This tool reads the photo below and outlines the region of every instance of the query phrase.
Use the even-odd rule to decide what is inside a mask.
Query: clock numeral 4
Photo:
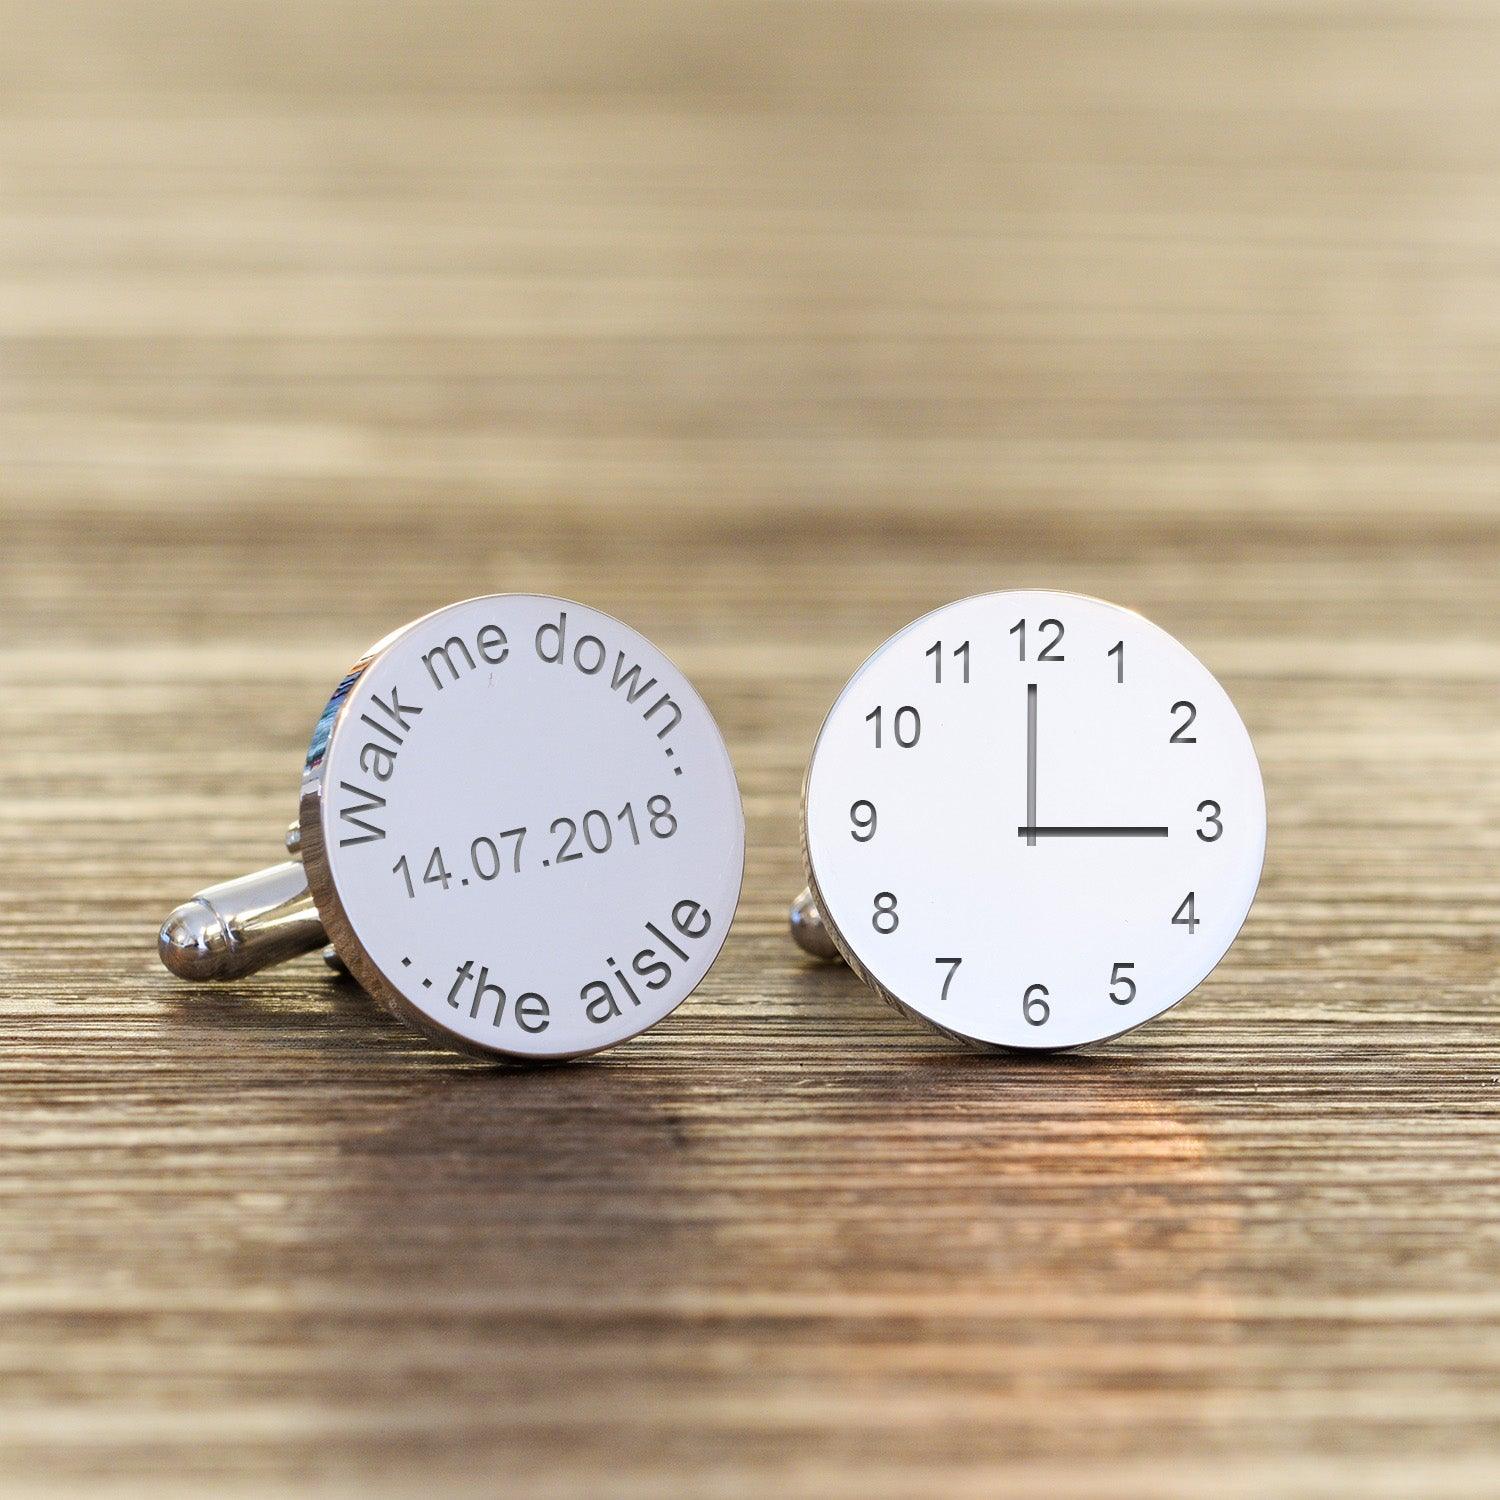
[[[901,748],[911,748],[917,744],[921,731],[921,720],[917,709],[909,704],[896,709],[892,719],[892,732],[895,744]],[[874,725],[874,743],[876,750],[884,747],[884,710],[880,705],[864,717]]]
[[[943,681],[943,644],[941,640],[933,643],[923,655],[933,659],[936,685],[941,685]],[[951,657],[961,662],[962,668],[961,681],[966,684],[970,681],[969,659],[970,653],[970,643],[966,641],[953,648],[950,653]]]
[[[1041,621],[1038,630],[1041,641],[1041,649],[1035,659],[1039,662],[1061,662],[1066,659],[1063,653],[1057,650],[1064,636],[1064,626],[1060,620],[1050,618]],[[1019,661],[1027,661],[1027,622],[1022,618],[1007,632],[1018,637]]]
[[[1050,1008],[1046,998],[1049,994],[1047,987],[1041,984],[1034,984],[1027,987],[1023,995],[1022,1004],[1023,1016],[1029,1025],[1038,1026],[1045,1024],[1050,1015]]]
[[[1196,930],[1197,926],[1201,925],[1200,920],[1196,917],[1195,904],[1195,893],[1190,891],[1180,905],[1172,918],[1172,925],[1182,925],[1187,927],[1191,936]]]
[[[1116,962],[1113,966],[1111,974],[1111,987],[1109,997],[1116,1005],[1127,1005],[1133,1001],[1137,993],[1136,981],[1124,971],[1132,970],[1136,964],[1132,962]],[[1120,985],[1126,986],[1124,994],[1118,992]]]
[[[1217,841],[1225,830],[1222,820],[1222,808],[1215,800],[1208,799],[1199,803],[1196,810],[1205,816],[1205,826],[1196,831],[1196,836],[1201,840],[1209,843]]]

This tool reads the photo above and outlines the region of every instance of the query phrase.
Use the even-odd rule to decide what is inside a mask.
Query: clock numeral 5
[[[915,707],[908,705],[897,708],[893,716],[892,728],[895,744],[901,748],[911,748],[917,744],[921,731],[920,715]],[[876,749],[883,748],[883,708],[879,705],[864,717],[874,725],[874,744]]]
[[[1034,984],[1027,987],[1024,993],[1022,1003],[1023,1016],[1031,1026],[1042,1026],[1050,1017],[1050,1008],[1045,997],[1049,995],[1047,987],[1041,984]]]
[[[1130,962],[1116,962],[1112,968],[1110,998],[1117,1005],[1127,1005],[1137,996],[1137,986],[1135,980],[1123,971],[1135,968],[1135,962]],[[1117,993],[1117,988],[1122,984],[1127,987],[1125,994]]]
[[[1191,936],[1196,930],[1197,926],[1202,924],[1195,914],[1195,893],[1190,891],[1186,896],[1172,918],[1172,925],[1182,925],[1187,927]]]
[[[1042,636],[1042,647],[1035,660],[1041,662],[1063,662],[1066,658],[1060,651],[1056,651],[1064,636],[1064,625],[1054,617],[1040,621],[1039,632]],[[1019,661],[1027,661],[1026,640],[1026,621],[1022,618],[1007,633],[1018,636]],[[1049,631],[1053,632],[1049,640],[1045,634]]]

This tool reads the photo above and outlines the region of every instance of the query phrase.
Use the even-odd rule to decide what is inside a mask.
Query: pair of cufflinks
[[[459,602],[416,620],[372,646],[336,687],[312,734],[286,863],[207,889],[170,915],[158,939],[163,963],[183,979],[235,979],[315,948],[399,1017],[457,1050],[513,1060],[561,1060],[595,1052],[633,1037],[671,1012],[703,981],[729,931],[744,875],[744,819],[736,775],[717,724],[690,682],[655,646],[620,621],[578,603],[540,595],[496,595]],[[1224,956],[1249,911],[1263,867],[1266,821],[1262,776],[1247,729],[1221,684],[1183,645],[1136,613],[1080,595],[1026,589],[968,597],[927,614],[886,641],[849,680],[820,729],[803,786],[802,838],[808,885],[791,910],[791,934],[808,954],[845,961],[881,998],[949,1035],[984,1046],[1048,1051],[1108,1039],[1160,1014],[1198,985]]]

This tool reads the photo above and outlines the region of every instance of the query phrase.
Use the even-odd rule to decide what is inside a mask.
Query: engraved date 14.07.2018
[[[531,869],[548,868],[608,853],[611,849],[640,846],[646,839],[669,840],[678,829],[678,820],[668,796],[661,793],[647,798],[641,811],[630,801],[612,815],[601,809],[591,809],[578,818],[563,816],[551,820],[542,857],[527,852],[527,826],[519,826],[472,838],[465,853],[453,854],[453,866],[441,845],[432,847],[424,859],[419,853],[415,861],[404,853],[392,867],[392,873],[403,885],[409,898],[416,898],[419,886],[443,891],[495,880],[503,874],[520,875]]]

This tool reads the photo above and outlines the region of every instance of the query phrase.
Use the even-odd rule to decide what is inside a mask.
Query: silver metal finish
[[[238,979],[321,946],[327,940],[301,863],[293,860],[207,888],[172,912],[160,930],[158,949],[163,964],[179,977],[196,981]]]
[[[668,1014],[700,983],[728,934],[743,874],[744,823],[738,788],[722,736],[701,697],[662,652],[621,622],[571,601],[533,595],[499,595],[459,602],[414,621],[372,646],[338,684],[315,727],[304,768],[298,820],[285,834],[291,862],[207,889],[172,913],[160,934],[161,961],[186,980],[233,979],[321,946],[328,968],[351,976],[394,1014],[451,1047],[489,1057],[556,1060],[585,1055],[634,1036]]]
[[[804,888],[789,910],[789,926],[792,937],[799,947],[811,957],[827,962],[839,960],[841,956],[825,923],[810,888]]]

